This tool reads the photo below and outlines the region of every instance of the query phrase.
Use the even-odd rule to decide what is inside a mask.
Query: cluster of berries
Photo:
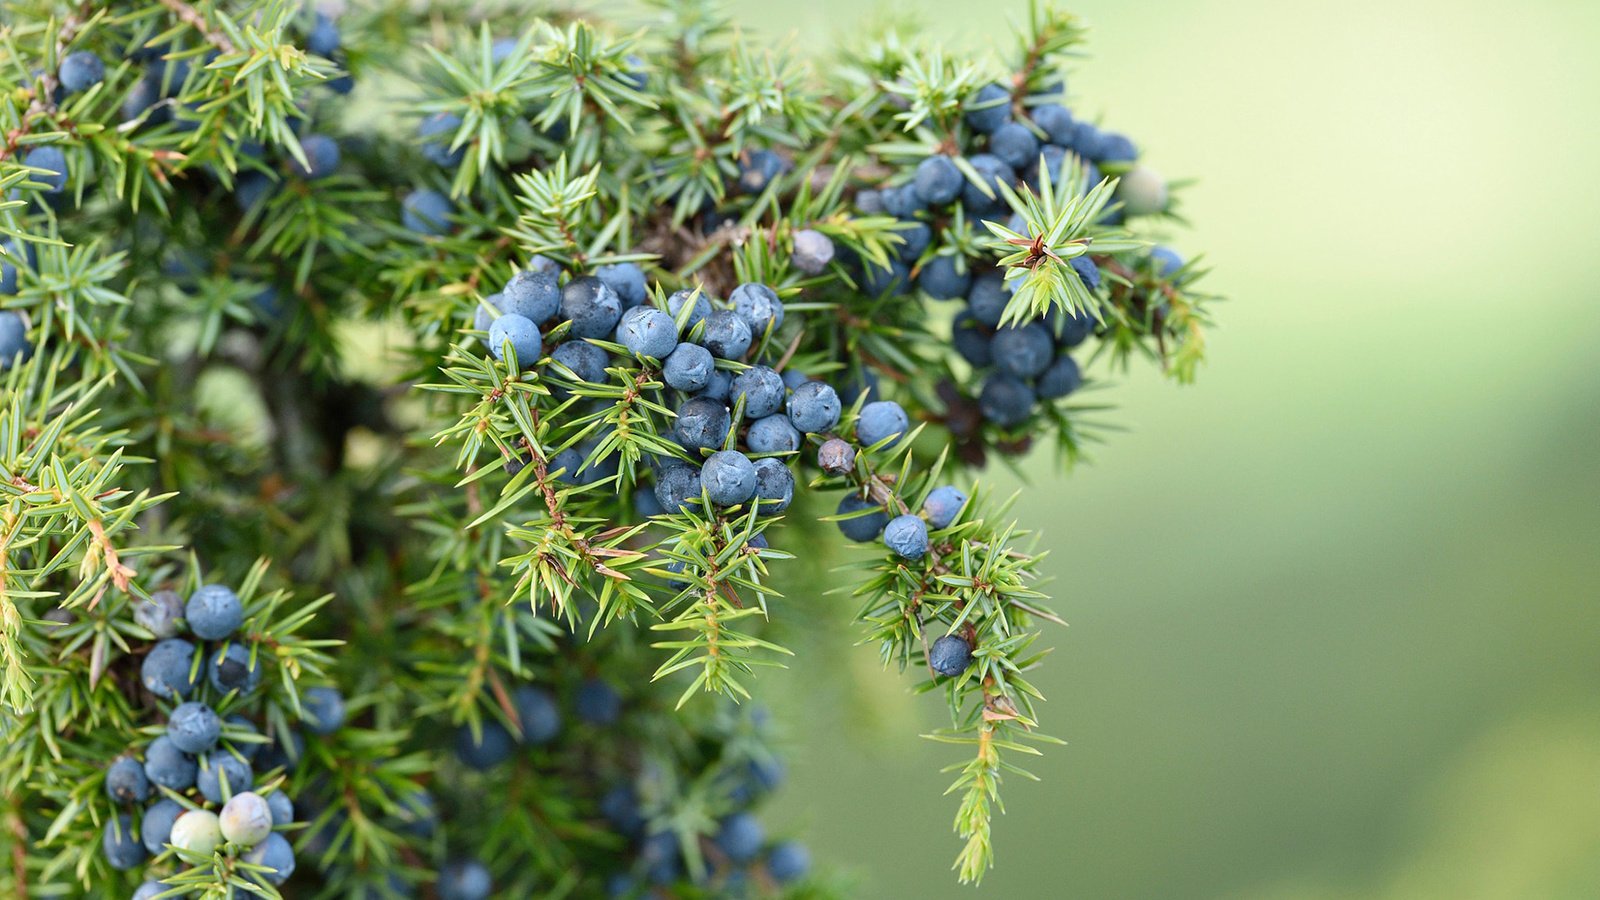
[[[291,769],[304,750],[304,738],[293,731],[278,738],[263,734],[244,713],[218,714],[258,691],[261,677],[260,647],[239,632],[245,622],[245,607],[233,589],[216,584],[200,587],[186,601],[173,591],[158,591],[134,605],[134,622],[157,639],[140,662],[140,682],[157,699],[172,702],[164,732],[136,754],[121,755],[105,770],[104,787],[114,804],[127,810],[107,820],[102,841],[106,859],[115,869],[128,870],[170,854],[183,865],[208,866],[219,850],[247,864],[239,871],[265,884],[280,885],[295,871],[295,854],[282,830],[295,821],[294,805],[282,786],[281,773]],[[316,734],[330,735],[344,723],[344,700],[335,688],[311,687],[301,693],[304,725]],[[141,886],[135,898],[154,897],[172,889],[153,879]],[[136,820],[132,811],[149,801]]]

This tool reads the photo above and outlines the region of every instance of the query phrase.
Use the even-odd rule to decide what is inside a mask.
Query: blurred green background
[[[1114,387],[1119,432],[1066,479],[1038,460],[1018,514],[1043,531],[1058,608],[1073,624],[1051,633],[1045,729],[1071,742],[1037,763],[1042,785],[1011,781],[997,835],[1000,864],[977,893],[997,897],[1188,898],[1589,898],[1600,896],[1600,595],[1600,177],[1600,4],[1589,2],[1120,2],[1083,0],[1092,53],[1069,82],[1075,108],[1135,137],[1158,169],[1202,180],[1184,196],[1194,227],[1174,244],[1214,265],[1209,287],[1228,296],[1199,385],[1184,390],[1142,371]],[[914,737],[944,720],[937,698],[905,704],[909,680],[881,671],[867,647],[842,660],[806,656],[765,684],[788,694],[794,775],[775,819],[807,827],[820,860],[855,874],[861,897],[967,897],[946,867],[957,849],[941,767],[958,754]],[[739,4],[751,25],[820,48],[870,15],[870,1],[750,2]],[[999,47],[1024,0],[924,0],[910,8],[954,46]],[[848,599],[792,593],[793,604],[849,610]],[[842,664],[852,684],[842,689],[821,684]]]

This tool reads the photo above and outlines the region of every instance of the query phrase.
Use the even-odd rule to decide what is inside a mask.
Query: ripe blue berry
[[[1132,162],[1138,158],[1138,152],[1136,147],[1130,139],[1120,133],[1106,132],[1101,135],[1096,147],[1097,155],[1090,155],[1097,162]]]
[[[144,881],[134,892],[131,896],[131,900],[153,900],[170,889],[160,881]]]
[[[170,839],[173,826],[179,816],[185,812],[185,807],[177,801],[164,797],[149,806],[145,811],[140,822],[140,831],[143,844],[150,855],[156,855],[162,852]]]
[[[192,755],[182,751],[170,737],[164,735],[156,738],[146,749],[144,767],[146,776],[151,783],[176,791],[182,792],[193,786],[197,777],[198,765]]]
[[[617,340],[636,355],[659,360],[668,358],[678,345],[675,321],[665,312],[651,306],[636,306],[623,313],[617,332]]]
[[[760,511],[770,514],[779,514],[786,510],[792,502],[795,483],[792,472],[781,460],[769,457],[758,460],[754,463],[756,482],[755,493]],[[764,541],[765,536],[756,535]]]
[[[648,297],[648,288],[645,274],[640,266],[632,261],[602,266],[596,271],[596,277],[616,294],[624,310],[640,306],[645,303]]]
[[[133,612],[135,622],[158,638],[170,638],[177,634],[179,629],[178,622],[184,617],[184,604],[180,595],[170,590],[155,591],[147,598],[135,602]]]
[[[719,449],[727,436],[731,423],[728,409],[719,401],[697,396],[687,401],[678,408],[674,431],[680,443],[687,449]]]
[[[711,314],[712,308],[708,298],[704,294],[685,290],[680,290],[668,297],[668,311],[676,321],[683,306],[693,298],[690,312],[684,326],[685,334]]]
[[[1053,187],[1062,183],[1062,172],[1067,159],[1067,152],[1062,148],[1052,144],[1044,146],[1040,152],[1040,158],[1023,170],[1023,178],[1025,183],[1036,191],[1042,190],[1043,173],[1047,173]],[[1020,222],[1018,226],[1007,225],[1014,231],[1026,233]]]
[[[219,825],[224,838],[230,842],[245,846],[252,846],[261,842],[271,833],[274,824],[271,809],[266,799],[258,794],[248,790],[235,794],[226,801],[219,814]]]
[[[888,522],[883,533],[884,544],[892,551],[904,559],[914,562],[923,559],[929,548],[929,544],[926,524],[919,516],[904,513]]]
[[[949,677],[959,676],[970,666],[972,659],[971,648],[966,639],[957,635],[943,635],[936,640],[928,652],[928,661],[930,666],[936,673]]]
[[[664,381],[672,388],[688,393],[699,391],[708,386],[714,366],[714,359],[709,351],[697,344],[686,342],[678,344],[666,358],[662,369]]]
[[[972,280],[970,271],[960,268],[960,256],[942,254],[936,256],[923,267],[918,277],[918,287],[933,299],[946,300],[958,298],[967,294]]]
[[[543,745],[553,740],[559,735],[562,725],[560,710],[554,698],[548,691],[529,685],[520,685],[512,692],[512,704],[517,713],[523,742],[534,745]]]
[[[224,746],[231,747],[247,761],[254,761],[260,754],[265,742],[258,742],[252,739],[260,736],[252,721],[237,713],[224,718],[223,738]]]
[[[596,277],[584,276],[572,280],[562,290],[561,315],[572,322],[571,334],[575,337],[609,339],[621,316],[621,302],[617,294]]]
[[[1037,394],[1042,399],[1055,399],[1066,396],[1076,390],[1083,383],[1080,369],[1072,357],[1062,354],[1051,365],[1038,379],[1036,383]]]
[[[601,726],[608,726],[614,724],[620,719],[622,711],[622,701],[616,690],[603,680],[596,678],[591,678],[584,681],[577,690],[574,699],[574,707],[579,718],[588,723]]]
[[[559,311],[562,297],[558,281],[558,274],[554,269],[538,270],[531,266],[526,269],[520,270],[509,280],[495,304],[502,313],[520,315],[539,325],[543,325],[553,319]]]
[[[699,342],[718,358],[732,360],[741,360],[751,346],[753,338],[750,326],[742,317],[732,310],[718,309],[706,316],[704,332]]]
[[[765,841],[765,831],[759,821],[753,814],[746,812],[738,812],[723,820],[715,838],[718,848],[734,863],[745,863],[754,859],[759,853]]]
[[[701,486],[699,469],[682,464],[668,467],[660,471],[656,476],[655,496],[662,508],[669,514],[676,514],[698,504],[701,497]]]
[[[805,877],[809,872],[811,865],[811,856],[809,851],[804,845],[797,842],[789,841],[777,844],[769,851],[766,861],[766,869],[771,878],[781,885],[791,883]]]
[[[837,393],[831,386],[819,381],[808,381],[795,389],[787,404],[788,416],[795,429],[803,433],[816,433],[825,432],[835,427],[839,421],[842,405]]]
[[[727,450],[714,453],[705,461],[700,474],[701,482],[707,496],[714,505],[731,506],[744,503],[751,499],[756,489],[756,476],[755,467],[747,457],[737,451]]]
[[[862,408],[856,423],[856,433],[859,443],[863,446],[870,447],[888,439],[887,447],[893,447],[909,427],[909,420],[903,408],[897,402],[885,400],[867,404]]]
[[[932,205],[945,205],[955,200],[961,193],[965,180],[959,169],[949,157],[941,154],[928,157],[917,165],[914,183],[917,193],[925,204]]]
[[[105,777],[105,788],[108,795],[115,803],[126,804],[144,801],[148,795],[150,786],[142,765],[134,758],[127,756],[117,758],[108,768]]]
[[[305,738],[297,731],[289,731],[284,735],[272,740],[257,753],[257,758],[252,761],[254,767],[264,772],[279,768],[287,772],[294,772],[305,753]]]
[[[132,818],[126,813],[107,820],[104,829],[102,843],[104,854],[111,867],[118,870],[128,870],[143,863],[147,857],[146,850],[134,829]]]
[[[751,453],[777,453],[792,452],[799,449],[802,439],[801,435],[793,426],[787,416],[774,414],[757,420],[751,424],[746,435],[746,443]]]
[[[28,152],[22,160],[23,165],[31,168],[48,170],[44,173],[29,173],[27,180],[45,185],[45,193],[52,194],[60,193],[66,187],[67,177],[67,163],[63,151],[56,146],[47,145],[36,147]]]
[[[895,217],[904,220],[912,219],[927,206],[912,182],[885,189],[880,193],[887,213]]]
[[[739,187],[744,193],[755,194],[765,190],[769,183],[783,172],[785,165],[783,158],[772,150],[758,149],[742,153],[739,163]]]
[[[1164,278],[1169,278],[1178,273],[1184,267],[1184,261],[1182,257],[1169,247],[1163,246],[1157,246],[1151,249],[1150,258],[1154,264],[1159,275]]]
[[[1070,314],[1063,314],[1056,308],[1047,319],[1055,330],[1057,346],[1069,349],[1080,345],[1093,334],[1098,324],[1095,318],[1089,312],[1077,312]]]
[[[1069,264],[1078,276],[1086,288],[1092,291],[1098,290],[1102,282],[1102,277],[1098,267],[1088,255],[1081,255],[1070,259]]]
[[[230,643],[226,649],[214,652],[207,668],[207,676],[211,686],[221,694],[236,690],[242,695],[251,693],[258,686],[260,675],[259,660],[252,661],[252,651],[239,643]]]
[[[253,783],[253,773],[251,765],[225,750],[215,750],[202,757],[196,783],[202,795],[211,803],[224,803],[227,797],[248,790]]]
[[[236,181],[234,189],[234,200],[237,207],[241,212],[248,212],[273,193],[277,186],[271,176],[261,172],[252,171],[242,173]]]
[[[1020,170],[1036,163],[1039,155],[1039,142],[1033,132],[1023,124],[1012,122],[1001,126],[992,133],[989,142],[989,152],[998,157],[1014,170]]]
[[[341,48],[342,40],[338,26],[330,17],[319,13],[316,17],[315,23],[306,40],[306,49],[316,55],[331,58]]]
[[[788,368],[781,373],[781,377],[787,390],[792,391],[799,388],[810,380],[808,375],[803,372],[793,368]]]
[[[841,515],[847,515],[865,510],[873,510],[870,514],[856,516],[838,520],[837,524],[840,530],[848,539],[860,543],[875,541],[888,522],[887,515],[881,507],[870,499],[863,498],[853,492],[841,499],[837,512]]]
[[[97,55],[89,51],[76,51],[62,58],[57,75],[60,86],[69,95],[87,90],[104,79],[105,65]]]
[[[491,874],[483,864],[474,859],[457,859],[446,862],[440,871],[436,886],[436,890],[439,900],[487,900],[493,889]]]
[[[305,180],[317,180],[331,176],[338,169],[341,159],[341,152],[338,144],[333,138],[319,134],[312,134],[300,139],[300,145],[305,157],[305,164],[291,157],[289,167],[291,173]]]
[[[28,268],[33,268],[37,261],[37,255],[32,245],[13,238],[0,239],[0,295],[16,294],[18,287],[18,272],[17,263],[21,260]],[[16,321],[20,324],[20,316],[14,312],[6,311],[7,316],[17,316]]]
[[[186,698],[197,684],[197,676],[192,674],[194,651],[194,644],[179,638],[171,638],[159,642],[149,650],[141,664],[141,682],[148,691],[164,699]]]
[[[669,831],[652,834],[643,843],[640,850],[640,860],[644,867],[646,877],[653,883],[659,886],[670,885],[679,879],[681,872],[681,849],[675,834]]]
[[[955,487],[946,485],[938,487],[931,491],[924,502],[923,509],[927,516],[929,525],[936,530],[947,528],[952,524],[967,500],[966,495]]]
[[[817,459],[818,466],[826,473],[832,475],[841,475],[850,471],[854,465],[856,454],[854,446],[839,438],[829,438],[818,448]]]
[[[730,371],[723,369],[713,369],[706,385],[696,396],[714,400],[725,405],[728,401],[731,391],[731,386],[733,375]]]
[[[730,387],[730,401],[736,402],[742,397],[744,401],[743,415],[748,419],[758,419],[777,413],[784,405],[785,387],[781,376],[768,366],[758,365],[749,368],[735,376]]]
[[[976,131],[987,134],[992,133],[1011,120],[1010,92],[999,84],[989,84],[980,89],[974,97],[967,101],[965,115],[966,123]]]
[[[642,812],[638,796],[633,787],[628,784],[620,784],[608,790],[601,798],[598,805],[601,815],[623,836],[633,837],[641,833],[647,821]]]
[[[573,341],[569,340],[558,346],[550,355],[553,360],[569,369],[578,380],[588,383],[604,383],[608,377],[606,370],[608,355],[604,349],[581,340]]]
[[[985,418],[1001,427],[1011,427],[1019,424],[1027,419],[1037,399],[1033,390],[1028,384],[1014,376],[1004,373],[995,373],[987,379],[979,395],[979,408]]]
[[[990,366],[993,361],[991,342],[991,335],[985,332],[972,313],[964,313],[957,316],[953,324],[952,337],[952,344],[958,353],[972,366],[980,368]]]
[[[250,877],[262,880],[271,885],[277,886],[285,883],[295,870],[295,860],[293,848],[283,834],[274,832],[244,854],[243,859],[252,865],[265,867],[266,871],[250,873]]]
[[[1125,214],[1131,216],[1152,215],[1166,211],[1169,200],[1168,186],[1164,178],[1154,170],[1145,165],[1137,165],[1122,175],[1115,194],[1122,203]]]
[[[1003,312],[1011,298],[1011,291],[1000,274],[991,272],[975,279],[968,296],[968,304],[969,310],[978,323],[993,328],[998,326]]]
[[[918,221],[902,222],[893,233],[900,238],[902,242],[896,251],[897,258],[908,266],[916,262],[927,249],[932,240],[932,231],[928,224]]]
[[[791,262],[802,274],[815,276],[824,272],[835,255],[835,248],[832,240],[824,234],[812,229],[804,229],[795,233]]]
[[[417,129],[417,136],[422,139],[420,151],[425,158],[439,166],[452,169],[458,167],[464,159],[466,147],[451,150],[451,146],[462,123],[460,116],[447,112],[437,112],[422,120]]]
[[[1006,203],[998,185],[1013,185],[1016,179],[1014,169],[997,156],[987,153],[972,156],[970,163],[980,176],[978,184],[969,180],[964,186],[962,198],[963,206],[972,214],[979,215],[1003,209]],[[980,184],[987,187],[992,195],[986,194]]]
[[[730,296],[735,312],[749,327],[753,337],[758,338],[766,334],[769,329],[774,332],[783,325],[784,317],[784,307],[776,292],[768,286],[757,283],[747,283],[736,287]]]
[[[1031,115],[1032,119],[1045,133],[1050,144],[1066,147],[1071,145],[1075,134],[1075,121],[1070,111],[1059,104],[1044,104],[1033,108]]]
[[[1035,377],[1044,371],[1051,363],[1054,353],[1054,342],[1050,333],[1041,323],[1036,322],[1023,326],[1006,326],[997,330],[992,343],[992,352],[997,368],[1023,379]]]
[[[290,824],[294,821],[294,808],[291,800],[285,791],[279,789],[267,794],[266,799],[269,808],[273,827]]]
[[[344,697],[336,688],[324,686],[307,687],[302,693],[301,700],[302,719],[313,733],[325,736],[330,735],[337,731],[344,722],[346,714]]]
[[[432,189],[424,188],[410,192],[402,201],[402,224],[411,231],[428,236],[438,236],[447,233],[451,227],[449,219],[455,212],[455,207],[448,197]]]
[[[455,753],[464,764],[478,771],[486,771],[510,759],[514,748],[514,739],[508,730],[497,720],[486,719],[481,722],[481,733],[475,736],[469,725],[464,724],[458,727],[455,737]]]
[[[185,618],[190,629],[196,636],[206,640],[223,640],[232,635],[243,622],[243,607],[239,597],[229,588],[222,585],[207,585],[198,589],[188,600],[185,609]]]
[[[864,266],[862,286],[863,291],[870,296],[899,295],[905,292],[909,283],[909,270],[905,263],[897,259],[892,259],[887,268],[870,261],[865,262]]]

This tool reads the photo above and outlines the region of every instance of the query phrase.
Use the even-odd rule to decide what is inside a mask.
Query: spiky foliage
[[[99,848],[120,810],[102,791],[105,766],[157,737],[170,704],[142,687],[136,669],[156,637],[131,612],[159,590],[234,583],[247,604],[243,639],[269,662],[260,694],[206,696],[251,721],[296,758],[269,777],[296,797],[294,897],[405,897],[467,858],[482,861],[501,896],[586,896],[651,883],[677,897],[736,890],[828,895],[826,877],[783,883],[759,859],[747,867],[715,838],[720,824],[773,787],[778,769],[752,699],[801,622],[782,595],[785,579],[833,580],[885,662],[946,697],[952,724],[929,737],[966,748],[956,773],[959,878],[975,882],[994,862],[990,827],[1003,777],[1042,744],[1031,672],[1043,658],[1042,623],[1060,622],[1041,589],[1031,539],[987,488],[976,489],[915,560],[874,545],[840,572],[820,573],[782,548],[834,529],[841,495],[889,516],[922,515],[930,492],[1053,433],[1064,457],[1076,460],[1103,405],[1047,401],[1016,417],[977,416],[978,375],[950,349],[951,313],[906,283],[941,265],[958,277],[995,272],[1011,289],[1000,324],[1092,316],[1097,378],[1145,355],[1186,383],[1201,360],[1210,297],[1195,290],[1200,270],[1152,249],[1176,215],[1121,216],[1122,156],[1092,171],[1073,158],[1009,184],[989,181],[971,159],[984,144],[970,117],[997,108],[1039,134],[1028,112],[1061,100],[1063,71],[1085,33],[1072,15],[1036,5],[1008,59],[962,59],[902,27],[870,33],[828,60],[748,36],[705,0],[658,0],[639,21],[605,22],[563,11],[532,20],[522,4],[355,3],[336,23],[288,0],[167,0],[114,4],[19,0],[0,25],[0,244],[8,282],[0,313],[20,323],[28,346],[0,374],[0,858],[0,896],[120,896],[154,876],[177,896],[278,895],[240,847],[163,853],[150,867],[114,871]],[[772,456],[796,476],[796,502],[781,516],[759,503],[656,509],[650,491],[665,469],[703,459],[676,437],[681,400],[656,359],[633,355],[610,335],[588,340],[606,356],[605,376],[588,380],[551,348],[580,341],[563,315],[545,324],[536,358],[485,354],[485,333],[515,272],[544,269],[574,279],[622,263],[642,266],[653,307],[686,290],[673,322],[684,341],[706,340],[693,297],[723,309],[736,284],[770,285],[787,315],[717,367],[727,377],[761,364],[830,383],[845,400],[839,422]],[[875,199],[911,183],[916,163],[948,155],[973,203],[897,214]],[[306,685],[338,684],[347,699],[347,727],[294,744]],[[910,433],[867,446],[858,430],[869,403],[887,396],[910,414]],[[952,676],[930,666],[929,646],[953,634],[971,650],[971,664]],[[83,51],[105,62],[100,81],[68,94],[61,61]],[[427,227],[403,226],[402,204],[426,189],[450,210]],[[845,468],[816,465],[818,446],[837,437],[859,450]],[[744,447],[742,396],[719,448]],[[832,259],[803,261],[814,234],[827,238]]]

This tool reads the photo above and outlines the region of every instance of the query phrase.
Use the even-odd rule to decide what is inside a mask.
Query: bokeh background
[[[1089,54],[1069,83],[1074,107],[1132,135],[1167,175],[1200,177],[1183,202],[1196,227],[1173,243],[1213,264],[1210,289],[1228,295],[1199,385],[1181,389],[1146,371],[1116,381],[1119,432],[1067,478],[1037,461],[1017,512],[1042,530],[1058,608],[1072,624],[1051,634],[1046,730],[1071,742],[1036,763],[1043,784],[1012,783],[997,834],[1000,864],[976,895],[1000,897],[1185,898],[1589,898],[1600,896],[1600,83],[1600,5],[1591,1],[1217,0],[1183,3],[1076,0],[1093,28]],[[912,736],[944,720],[937,696],[906,703],[908,680],[880,670],[870,648],[843,655],[807,654],[763,684],[786,695],[793,776],[774,819],[807,828],[820,860],[850,872],[862,897],[969,897],[946,868],[957,848],[941,766],[958,755]],[[751,25],[822,51],[873,12],[870,0],[737,3]],[[922,0],[907,8],[953,47],[999,49],[1025,0]],[[794,592],[791,603],[844,616],[849,599]]]

